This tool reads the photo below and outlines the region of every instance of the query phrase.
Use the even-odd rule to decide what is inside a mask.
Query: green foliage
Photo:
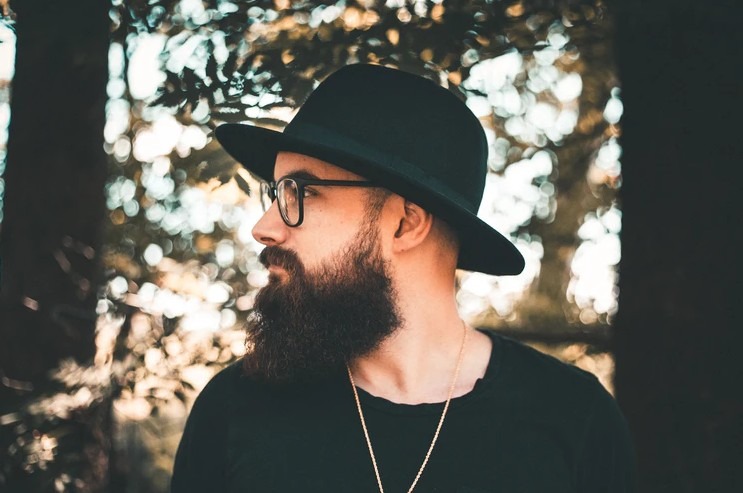
[[[557,23],[569,28],[575,44],[581,43],[575,34],[586,36],[604,20],[604,7],[601,1],[573,1],[505,2],[452,0],[440,2],[379,1],[301,2],[256,0],[252,1],[214,1],[198,2],[203,8],[193,7],[194,2],[163,1],[118,3],[114,8],[114,39],[123,42],[136,32],[161,33],[170,38],[163,54],[164,60],[198,37],[197,45],[190,48],[198,57],[178,69],[166,68],[166,80],[154,104],[176,107],[187,114],[201,103],[208,105],[214,121],[244,121],[244,109],[255,106],[267,110],[276,105],[297,106],[316,83],[341,65],[356,62],[369,62],[394,65],[438,80],[443,76],[456,86],[467,77],[470,67],[478,61],[490,59],[512,50],[525,54],[548,47],[547,39]]]

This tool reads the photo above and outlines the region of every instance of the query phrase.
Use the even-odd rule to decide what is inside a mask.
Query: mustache
[[[267,268],[271,266],[279,267],[291,274],[301,273],[304,271],[303,266],[296,252],[292,250],[283,248],[276,246],[267,246],[259,253],[259,260],[263,266]]]

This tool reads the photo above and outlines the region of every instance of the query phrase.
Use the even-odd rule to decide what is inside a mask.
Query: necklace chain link
[[[422,463],[413,482],[407,493],[412,493],[420,478],[429,460],[430,456],[438,438],[452,398],[460,370],[467,338],[467,327],[463,324],[464,331],[457,362],[447,398],[435,432],[433,438]],[[347,369],[361,423],[377,481],[380,493],[384,493],[380,475],[365,420],[358,394],[350,367],[347,364]]]

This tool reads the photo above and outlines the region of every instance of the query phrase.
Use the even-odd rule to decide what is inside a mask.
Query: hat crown
[[[462,205],[475,214],[479,207],[484,189],[487,166],[487,142],[480,122],[457,96],[430,80],[401,71],[376,65],[357,64],[344,67],[330,75],[311,94],[284,131],[288,135],[310,131],[330,132],[341,138],[357,143],[384,156],[392,167],[417,168],[413,171],[456,195]],[[371,174],[359,170],[362,175],[374,178],[373,170]],[[344,168],[344,162],[332,163]]]

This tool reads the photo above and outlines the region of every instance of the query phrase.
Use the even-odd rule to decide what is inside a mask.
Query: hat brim
[[[495,275],[515,275],[521,273],[524,267],[524,258],[515,246],[506,238],[462,204],[445,194],[436,183],[424,175],[411,176],[416,169],[398,158],[340,137],[324,135],[320,138],[302,137],[259,127],[242,124],[227,123],[216,128],[215,133],[217,139],[226,151],[249,171],[262,180],[273,181],[276,156],[279,151],[295,152],[317,158],[358,174],[416,203],[448,223],[459,234],[460,248],[457,268]]]

